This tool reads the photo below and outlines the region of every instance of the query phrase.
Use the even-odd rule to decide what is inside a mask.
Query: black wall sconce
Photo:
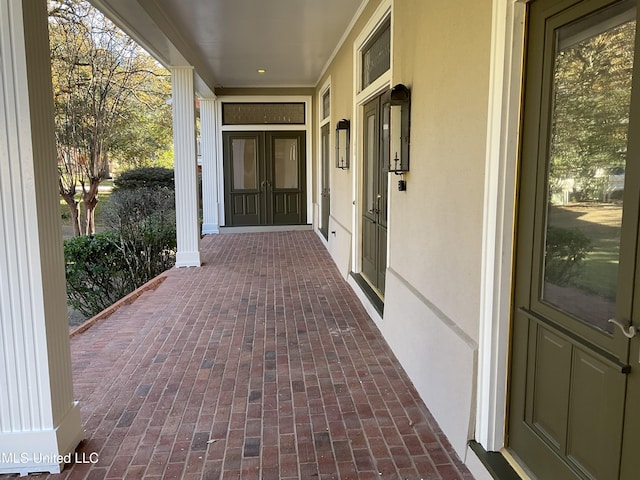
[[[389,171],[399,175],[409,171],[410,120],[410,91],[404,84],[399,84],[392,88],[390,95],[390,150]],[[399,183],[399,190],[405,190],[407,186],[403,178]]]
[[[336,128],[336,167],[342,169],[348,169],[349,165],[350,147],[349,149],[350,133],[350,121],[346,119],[338,121]]]

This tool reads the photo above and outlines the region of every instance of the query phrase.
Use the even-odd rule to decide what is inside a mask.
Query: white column
[[[200,116],[202,167],[203,222],[202,229],[202,234],[215,234],[219,233],[219,222],[218,211],[219,207],[218,192],[218,177],[217,144],[218,135],[216,117],[216,113],[217,103],[215,98],[202,98],[200,101]]]
[[[174,164],[176,204],[177,246],[176,263],[177,267],[201,266],[199,247],[200,234],[199,229],[196,142],[195,117],[194,71],[192,66],[187,67],[172,67],[172,95],[174,150],[175,159]]]
[[[0,238],[0,422],[0,474],[13,473],[23,474],[46,471],[58,474],[64,466],[65,456],[71,454],[84,436],[78,403],[73,400],[73,393],[59,205],[47,20],[46,0],[0,1]]]

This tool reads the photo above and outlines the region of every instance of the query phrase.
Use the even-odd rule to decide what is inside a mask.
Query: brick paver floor
[[[455,454],[376,327],[338,271],[315,232],[279,233],[207,236],[202,240],[203,268],[172,269],[162,284],[71,340],[75,393],[81,404],[87,440],[81,445],[79,458],[98,462],[73,464],[52,479],[153,478],[216,479],[472,479]]]

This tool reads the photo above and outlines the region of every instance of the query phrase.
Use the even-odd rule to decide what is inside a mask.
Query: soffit
[[[223,87],[314,87],[325,66],[367,0],[102,0],[90,1],[166,66],[194,65],[201,89]],[[267,73],[259,74],[257,69],[265,69]]]

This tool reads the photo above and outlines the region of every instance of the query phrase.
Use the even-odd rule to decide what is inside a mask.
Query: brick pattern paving
[[[51,479],[315,479],[471,479],[375,326],[341,276],[314,232],[279,233],[207,236],[202,241],[204,265],[198,269],[173,269],[156,291],[152,290],[71,340],[76,395],[81,402],[87,438],[79,450],[88,459],[97,452],[98,463],[75,463]]]

